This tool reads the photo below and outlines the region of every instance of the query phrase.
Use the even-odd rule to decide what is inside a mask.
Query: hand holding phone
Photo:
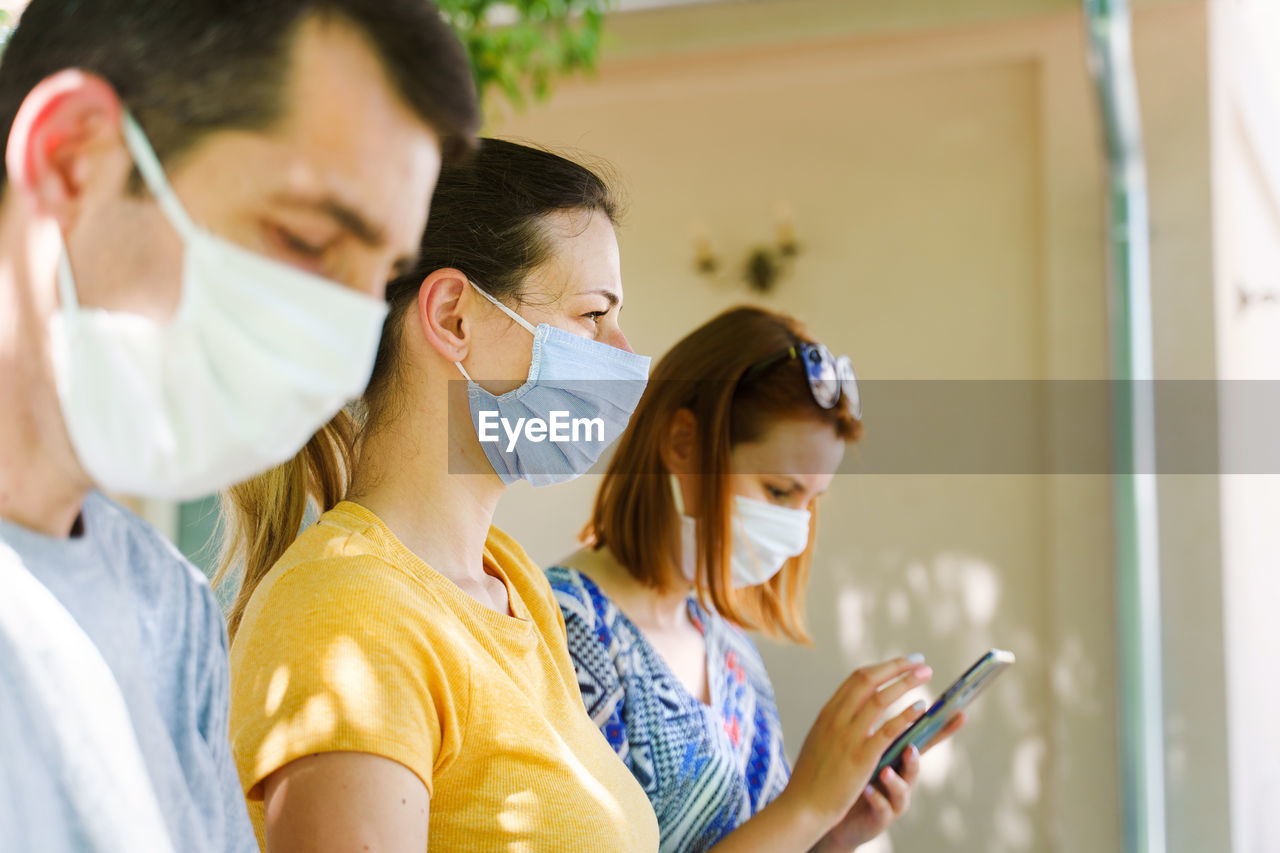
[[[909,728],[898,737],[884,753],[875,772],[875,779],[886,766],[897,766],[904,752],[912,745],[923,753],[954,716],[960,712],[1000,674],[1016,661],[1013,653],[1005,650],[991,649],[976,662],[940,696],[928,710]]]

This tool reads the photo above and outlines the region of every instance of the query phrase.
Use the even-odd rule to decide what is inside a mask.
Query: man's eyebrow
[[[415,252],[401,256],[394,261],[391,272],[391,278],[395,279],[414,274],[418,266],[421,256],[420,250]]]
[[[361,242],[373,247],[382,247],[387,241],[385,229],[374,222],[371,218],[340,198],[332,195],[316,196],[302,196],[283,193],[276,196],[273,200],[287,206],[312,210],[330,218]]]

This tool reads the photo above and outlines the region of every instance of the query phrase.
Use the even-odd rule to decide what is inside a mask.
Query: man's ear
[[[697,464],[697,420],[690,410],[682,408],[676,411],[667,425],[660,447],[661,460],[668,471],[677,475],[686,475],[698,473],[694,470]]]
[[[88,185],[122,169],[130,161],[121,130],[121,103],[113,88],[103,78],[70,68],[44,79],[26,95],[15,117],[5,151],[8,184],[39,213],[56,219],[64,232],[69,230],[79,214]]]
[[[472,293],[467,277],[457,269],[443,268],[432,272],[422,281],[416,302],[418,327],[423,337],[440,356],[451,362],[461,362],[468,354],[471,335],[470,322],[464,313]]]

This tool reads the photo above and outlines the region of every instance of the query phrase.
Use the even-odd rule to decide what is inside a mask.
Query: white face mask
[[[123,135],[141,175],[184,244],[181,298],[173,319],[163,325],[138,315],[80,307],[65,246],[57,272],[61,306],[50,322],[52,357],[61,409],[78,459],[98,486],[124,494],[178,500],[199,496],[242,481],[288,459],[350,399],[362,393],[370,375],[387,309],[383,301],[239,247],[195,225],[177,199],[141,129],[126,112]]]
[[[735,494],[735,513],[733,519],[733,538],[731,554],[731,579],[735,589],[761,584],[772,578],[788,560],[803,553],[808,544],[811,515],[810,511],[787,508]],[[682,568],[687,580],[695,580],[698,546],[696,520],[684,514],[683,496],[678,481],[673,474],[670,479],[677,511],[681,518],[682,530]]]

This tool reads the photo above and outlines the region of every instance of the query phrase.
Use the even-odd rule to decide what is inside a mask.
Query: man
[[[367,380],[381,327],[383,284],[415,253],[442,158],[460,156],[472,145],[479,115],[465,54],[434,8],[423,0],[34,0],[26,10],[0,64],[0,126],[8,132],[0,181],[0,849],[8,851],[132,850],[219,851],[256,849],[227,742],[227,661],[223,621],[203,577],[147,526],[96,490],[179,499],[229,485],[290,457]]]

